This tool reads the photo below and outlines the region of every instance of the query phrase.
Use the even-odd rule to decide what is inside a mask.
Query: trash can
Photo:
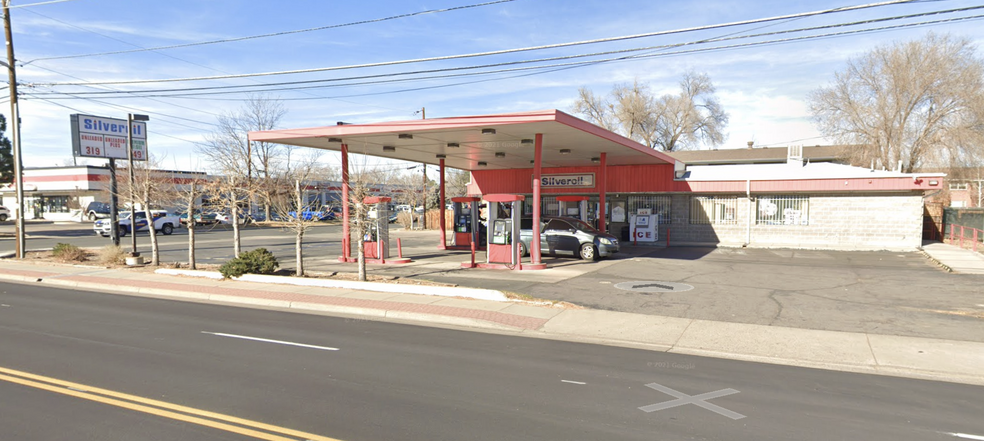
[[[630,225],[626,225],[621,228],[621,241],[626,242],[630,240]]]

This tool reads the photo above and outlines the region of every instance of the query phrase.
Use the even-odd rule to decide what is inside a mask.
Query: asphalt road
[[[86,248],[100,248],[111,243],[111,239],[94,234],[91,223],[60,223],[27,225],[26,249],[50,249],[58,243],[69,243]],[[293,266],[294,252],[294,232],[276,227],[258,227],[250,225],[241,229],[241,244],[244,250],[265,247],[283,261],[285,266]],[[196,231],[196,261],[203,264],[222,264],[233,257],[232,227],[228,225],[197,226]],[[316,224],[307,230],[305,237],[305,254],[313,259],[328,256],[336,257],[341,255],[341,226],[337,224]],[[182,226],[171,235],[157,234],[162,262],[188,262],[188,229]],[[137,251],[148,257],[151,251],[149,233],[137,232]],[[2,237],[0,241],[0,250],[13,251],[15,247],[14,237]],[[127,251],[131,249],[131,235],[121,237],[120,246]],[[0,231],[13,233],[12,227],[9,221],[0,227]]]
[[[0,427],[5,439],[116,439],[251,439],[235,430],[256,430],[260,439],[320,439],[310,434],[346,440],[501,440],[505,439],[584,440],[720,439],[725,440],[797,439],[936,440],[956,439],[950,432],[984,436],[984,387],[768,365],[602,346],[331,317],[62,290],[0,282]],[[240,418],[232,421],[205,411]]]

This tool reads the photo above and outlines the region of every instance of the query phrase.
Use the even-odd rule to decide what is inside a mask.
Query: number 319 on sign
[[[97,147],[86,146],[85,149],[85,154],[88,155],[101,156],[101,148]]]

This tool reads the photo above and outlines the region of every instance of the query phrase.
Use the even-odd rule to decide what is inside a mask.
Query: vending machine
[[[630,233],[633,243],[642,242],[654,242],[658,240],[658,222],[659,216],[651,213],[651,209],[639,209],[637,213],[630,216]]]

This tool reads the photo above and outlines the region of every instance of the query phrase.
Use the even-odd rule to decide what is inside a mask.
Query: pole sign
[[[77,157],[127,159],[127,120],[77,114],[70,115],[72,135],[73,154]],[[132,129],[133,159],[137,161],[147,161],[147,137],[146,122],[140,121],[133,121]]]

